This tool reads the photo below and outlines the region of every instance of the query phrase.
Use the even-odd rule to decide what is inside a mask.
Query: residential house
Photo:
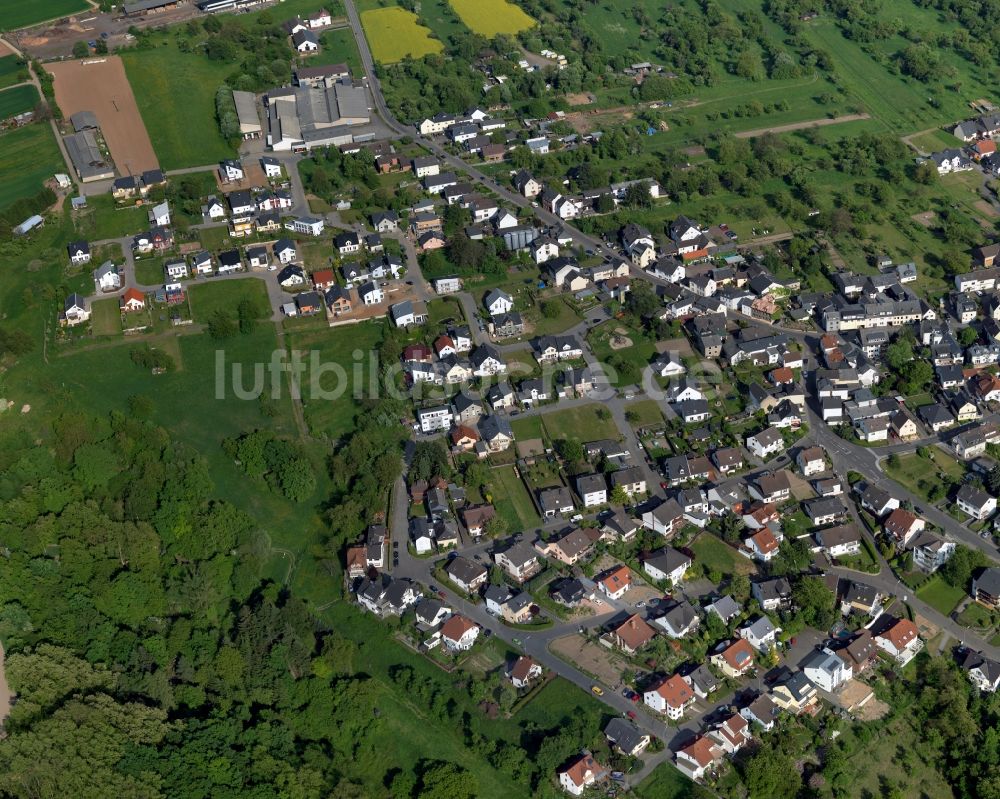
[[[835,692],[845,683],[852,678],[853,673],[851,667],[833,651],[827,647],[822,649],[814,649],[801,664],[803,672],[809,680],[822,690],[831,693]]]
[[[781,710],[766,693],[760,693],[749,704],[739,710],[740,715],[752,723],[756,723],[766,732],[773,729]]]
[[[905,666],[923,647],[923,642],[920,638],[916,625],[907,619],[894,619],[878,633],[874,635],[874,643],[881,649],[886,652],[898,662],[900,666]]]
[[[979,574],[973,576],[971,588],[971,596],[980,604],[993,610],[1000,610],[1000,568],[994,567],[989,567],[981,570]]]
[[[970,484],[963,484],[959,489],[956,495],[956,504],[959,509],[973,518],[980,521],[988,518],[996,511],[997,499]]]
[[[440,633],[442,641],[447,648],[453,651],[466,651],[471,649],[479,635],[480,629],[477,624],[461,614],[454,614],[442,625]]]
[[[986,693],[995,693],[1000,687],[1000,663],[985,656],[981,653],[966,649],[962,653],[959,659],[959,667],[966,672],[970,680],[979,691]]]
[[[297,260],[297,252],[295,244],[291,239],[283,238],[277,241],[273,246],[273,252],[275,256],[281,264],[287,264]]]
[[[93,271],[93,276],[96,288],[100,291],[106,292],[111,291],[116,291],[121,288],[121,277],[116,266],[109,260]]]
[[[634,655],[651,642],[656,634],[655,630],[637,614],[633,614],[622,622],[609,630],[608,637],[613,644],[629,655]]]
[[[551,541],[536,543],[536,547],[542,554],[555,559],[567,565],[573,565],[590,554],[594,545],[593,539],[579,528],[575,528]]]
[[[619,599],[628,591],[632,584],[632,577],[630,569],[627,566],[622,565],[612,568],[600,575],[596,581],[599,589],[607,596],[611,599]]]
[[[772,701],[780,708],[794,714],[809,713],[818,703],[818,694],[816,686],[810,681],[804,672],[796,671],[773,687],[771,693]]]
[[[914,536],[923,531],[926,525],[925,521],[913,513],[902,508],[895,508],[883,522],[884,531],[893,538],[897,545],[906,547]]]
[[[634,757],[639,755],[647,748],[651,741],[651,736],[638,728],[635,724],[628,720],[618,717],[613,717],[604,728],[604,733],[609,743],[623,754],[629,757]]]
[[[927,531],[923,531],[912,540],[910,546],[914,565],[919,569],[927,573],[934,573],[949,560],[954,553],[956,546],[954,542],[947,541]]]
[[[476,562],[462,556],[458,556],[450,560],[445,567],[445,571],[452,582],[467,593],[472,593],[486,583],[488,575],[487,569]]]
[[[822,472],[826,470],[825,454],[822,448],[817,446],[802,448],[796,455],[796,462],[804,476],[808,477]]]
[[[688,556],[671,547],[664,547],[655,551],[648,556],[642,559],[643,570],[655,581],[667,581],[673,586],[682,580],[686,571],[690,568],[692,561]]]
[[[494,558],[495,562],[509,576],[517,582],[522,583],[539,573],[542,567],[535,550],[530,544],[520,541],[516,541],[495,553]]]
[[[587,789],[594,785],[607,779],[608,773],[606,768],[597,762],[588,751],[577,756],[558,771],[559,784],[562,789],[574,796],[582,796]]]
[[[578,494],[582,499],[584,507],[593,507],[602,505],[607,503],[607,485],[604,476],[599,474],[589,474],[576,477],[575,486]]]
[[[74,265],[79,265],[90,262],[91,258],[91,253],[89,244],[84,241],[76,241],[67,245],[67,249],[71,263]]]
[[[648,688],[643,695],[643,700],[646,705],[656,712],[665,715],[672,720],[678,720],[682,718],[685,711],[695,703],[696,697],[692,688],[678,673],[667,677],[662,678]]]
[[[749,743],[752,737],[749,730],[749,721],[738,713],[734,713],[715,725],[715,727],[707,733],[708,738],[725,752],[731,755],[739,751]]]
[[[529,656],[521,656],[514,664],[509,673],[509,677],[515,688],[522,689],[530,687],[531,684],[542,676],[543,672],[542,667]]]
[[[780,431],[772,427],[750,436],[746,439],[746,447],[757,457],[763,460],[784,450],[784,440]]]
[[[678,769],[692,780],[701,780],[707,772],[724,759],[725,751],[707,736],[698,735],[694,740],[683,747],[676,752],[675,761]]]
[[[552,518],[556,516],[572,513],[574,509],[574,505],[571,492],[568,488],[562,486],[539,490],[538,501],[545,518]]]
[[[739,637],[748,642],[757,652],[766,652],[774,647],[780,628],[775,627],[767,616],[761,616],[747,623],[738,630]]]
[[[706,604],[706,611],[714,613],[720,618],[723,623],[727,625],[742,612],[738,603],[729,595],[724,595],[713,600]]]
[[[786,578],[782,577],[777,577],[751,583],[751,594],[765,611],[772,612],[790,604],[792,594],[791,587]]]
[[[653,619],[653,624],[661,628],[671,638],[682,638],[694,632],[700,624],[700,617],[696,609],[685,599],[671,606],[664,614]]]
[[[829,558],[840,558],[859,554],[861,546],[861,534],[855,524],[847,524],[816,531],[815,536],[817,542]]]

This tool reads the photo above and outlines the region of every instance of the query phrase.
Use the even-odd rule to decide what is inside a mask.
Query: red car
[[[633,692],[631,696],[630,695],[630,700],[634,703],[639,703],[639,702],[641,698],[640,694]]]
[[[633,711],[627,711],[627,715],[630,719],[634,720],[637,718],[637,714]]]

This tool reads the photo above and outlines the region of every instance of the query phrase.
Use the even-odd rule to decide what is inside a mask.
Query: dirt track
[[[761,136],[767,133],[773,133],[777,134],[817,127],[822,127],[854,121],[870,119],[870,115],[866,113],[859,114],[849,114],[831,118],[824,118],[802,122],[744,131],[733,134],[737,138],[753,138]]]
[[[97,117],[119,174],[137,174],[145,170],[159,168],[157,159],[120,59],[116,56],[103,56],[98,58],[49,64],[45,67],[55,78],[54,85],[56,101],[66,118],[79,111],[93,111]]]

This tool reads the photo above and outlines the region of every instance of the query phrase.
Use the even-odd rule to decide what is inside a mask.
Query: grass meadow
[[[398,7],[368,9],[361,14],[362,22],[374,59],[382,63],[395,63],[407,57],[418,58],[442,51],[444,46],[441,41],[431,38],[429,29],[419,24],[417,16],[408,10]]]
[[[449,0],[451,6],[465,25],[475,32],[489,38],[502,34],[514,35],[537,25],[536,21],[517,6],[507,0]]]
[[[161,167],[166,170],[210,164],[235,155],[232,149],[222,137],[215,121],[215,93],[232,70],[232,65],[224,62],[215,62],[179,51],[174,39],[158,39],[158,46],[148,50],[123,51],[121,55],[135,98]]]
[[[20,199],[31,196],[40,191],[45,180],[57,172],[63,172],[66,168],[50,127],[47,123],[30,125],[0,134],[0,210]]]

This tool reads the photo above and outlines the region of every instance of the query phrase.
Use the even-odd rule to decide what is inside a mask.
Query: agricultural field
[[[42,189],[44,181],[51,178],[53,174],[65,170],[65,165],[52,132],[48,124],[32,124],[0,135],[0,209],[5,208],[17,200],[32,196]]]
[[[39,101],[40,97],[38,90],[34,85],[26,84],[0,91],[0,120],[27,111],[32,110]]]
[[[244,299],[251,301],[258,313],[258,319],[271,315],[266,285],[263,280],[251,277],[216,281],[192,285],[188,292],[192,315],[196,322],[205,322],[218,311],[233,312]]]
[[[26,67],[19,63],[18,56],[12,54],[0,57],[0,88],[5,88],[19,82],[19,74],[26,71]]]
[[[122,59],[142,118],[148,131],[152,131],[153,146],[162,169],[167,170],[208,164],[232,157],[235,153],[221,135],[216,123],[215,92],[232,71],[232,66],[224,62],[207,60],[179,50],[174,39],[165,38],[153,49],[122,52]]]
[[[4,30],[13,30],[34,25],[49,20],[85,11],[91,7],[84,0],[0,0],[0,18]]]
[[[362,12],[361,19],[374,59],[382,63],[395,63],[407,57],[420,58],[429,54],[440,52],[444,49],[442,42],[431,38],[429,29],[419,24],[417,16],[408,10],[398,7],[370,9]]]
[[[520,8],[507,0],[449,0],[450,4],[464,24],[477,33],[489,38],[502,34],[514,35],[535,26],[536,22]]]

